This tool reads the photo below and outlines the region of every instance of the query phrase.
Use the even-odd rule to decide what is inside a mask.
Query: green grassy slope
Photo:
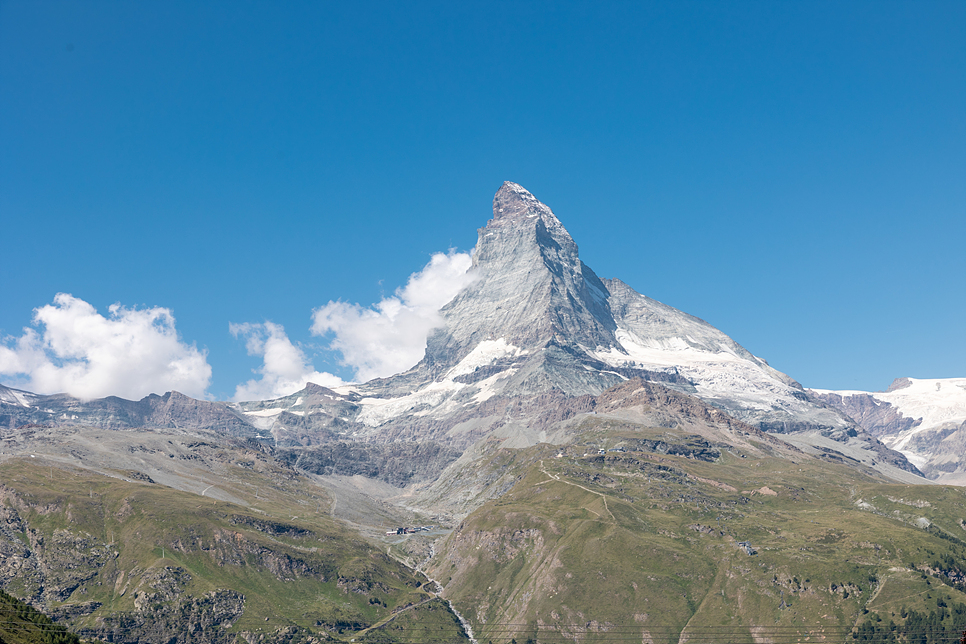
[[[0,545],[5,553],[0,566],[0,580],[10,593],[37,603],[82,634],[118,641],[235,641],[235,634],[266,635],[275,641],[293,641],[310,634],[322,639],[346,639],[412,604],[407,619],[441,629],[452,642],[463,635],[454,617],[422,604],[433,596],[422,587],[425,580],[327,515],[328,499],[290,470],[237,467],[236,480],[250,480],[249,507],[218,501],[155,484],[114,478],[31,459],[7,461],[0,468]]]
[[[508,493],[471,513],[440,550],[429,573],[446,586],[446,594],[470,621],[480,641],[601,642],[756,641],[850,641],[858,625],[893,624],[892,634],[923,628],[929,615],[957,639],[964,627],[954,607],[966,602],[966,491],[960,488],[894,485],[852,469],[800,454],[778,453],[763,444],[758,451],[728,449],[694,450],[695,438],[678,432],[595,419],[586,421],[575,444],[564,447],[537,446],[508,455],[498,450],[490,456],[503,469],[509,462],[519,480]],[[597,447],[621,446],[629,451],[597,454]]]

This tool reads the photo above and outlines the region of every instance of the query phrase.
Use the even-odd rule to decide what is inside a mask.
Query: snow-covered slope
[[[886,392],[812,390],[812,394],[849,415],[864,428],[892,448],[902,452],[927,474],[944,482],[966,483],[966,378],[932,379],[898,378]]]
[[[17,406],[27,408],[31,407],[37,399],[37,395],[32,393],[0,385],[0,404],[4,404]]]
[[[617,327],[615,334],[617,342],[612,347],[596,349],[593,354],[611,366],[680,374],[693,384],[693,394],[714,405],[726,409],[734,416],[767,431],[783,433],[808,429],[818,429],[828,432],[846,432],[850,424],[840,413],[812,403],[800,385],[790,377],[774,369],[708,323],[638,293],[622,282],[615,280],[604,280],[610,294],[609,302]]]

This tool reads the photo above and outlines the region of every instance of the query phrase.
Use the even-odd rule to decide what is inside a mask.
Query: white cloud
[[[444,324],[439,309],[476,278],[470,270],[472,263],[471,254],[452,251],[434,254],[428,264],[420,271],[411,275],[406,285],[372,307],[333,301],[313,311],[312,332],[317,335],[335,334],[329,348],[342,352],[344,365],[355,369],[357,379],[363,381],[398,373],[415,365],[423,356],[429,331]]]
[[[232,335],[245,337],[248,354],[263,358],[263,366],[255,371],[261,376],[237,386],[234,397],[236,401],[266,400],[286,396],[302,389],[310,382],[328,387],[335,387],[345,383],[335,375],[315,371],[301,349],[292,344],[281,325],[266,322],[262,324],[230,324],[229,329]]]
[[[7,337],[0,346],[0,376],[13,378],[10,384],[39,393],[66,393],[85,400],[112,395],[137,400],[149,394],[176,390],[193,397],[204,397],[211,378],[211,369],[204,352],[179,340],[173,315],[168,308],[157,307],[138,310],[114,304],[109,307],[109,317],[104,317],[90,304],[69,294],[56,294],[53,303],[34,310],[33,328],[26,328],[19,338]]]

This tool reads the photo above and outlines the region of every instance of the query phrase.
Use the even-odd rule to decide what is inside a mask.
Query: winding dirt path
[[[540,462],[540,470],[550,478],[547,482],[551,480],[573,486],[599,496],[602,498],[604,507],[607,513],[615,524],[617,524],[616,519],[609,509],[607,502],[607,496],[600,492],[595,491],[578,484],[568,481],[562,479],[557,475],[552,474],[545,469],[543,463],[543,459]],[[589,508],[584,508],[596,514],[600,515]]]

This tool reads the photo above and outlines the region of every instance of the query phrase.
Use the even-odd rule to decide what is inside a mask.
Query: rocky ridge
[[[114,430],[144,427],[155,428],[193,428],[214,430],[229,436],[246,437],[256,435],[255,427],[248,421],[234,413],[223,403],[198,400],[175,391],[163,395],[151,394],[136,402],[114,396],[86,401],[64,394],[40,395],[0,385],[0,427],[14,428],[23,425],[92,426]]]

